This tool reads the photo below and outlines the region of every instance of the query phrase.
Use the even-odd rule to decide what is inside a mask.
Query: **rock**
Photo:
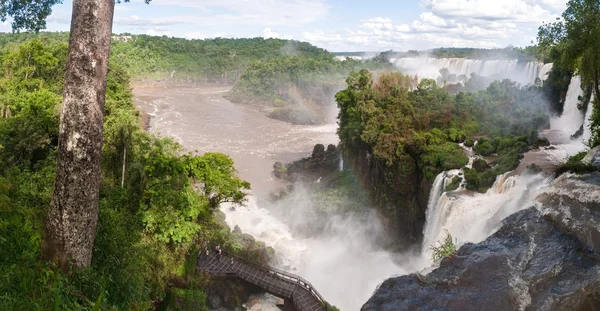
[[[312,156],[314,158],[320,157],[324,156],[325,152],[325,148],[323,144],[316,144],[313,149]]]
[[[226,295],[225,297],[224,295],[223,303],[227,308],[232,309],[241,304],[239,297],[231,295]]]
[[[290,123],[294,124],[303,125],[314,125],[320,123],[319,118],[314,112],[304,108],[300,107],[285,107],[281,108],[278,108],[272,111],[268,116],[268,117]]]
[[[546,149],[544,150],[556,150],[556,147],[554,146],[549,146],[544,148]]]
[[[600,146],[597,146],[589,151],[587,155],[582,159],[582,163],[589,165],[592,165],[599,169],[600,169]]]
[[[244,311],[248,310],[246,308],[241,306],[238,306],[233,309],[235,311]]]
[[[209,307],[212,309],[218,309],[222,307],[222,301],[220,296],[216,295],[209,295],[207,298],[207,302]]]
[[[273,166],[273,172],[276,177],[281,179],[285,177],[286,169],[281,162],[275,162]]]
[[[460,247],[455,257],[443,259],[438,268],[424,276],[414,274],[391,278],[382,283],[361,310],[365,311],[430,310],[596,310],[594,306],[600,306],[600,192],[600,173],[580,177],[570,174],[565,174],[555,180],[540,198],[540,208],[531,207],[507,217],[499,230],[479,244],[468,243]]]
[[[583,123],[578,130],[573,134],[569,137],[572,139],[576,139],[580,137],[583,133],[584,132],[584,128]]]
[[[325,180],[329,179],[326,177],[338,172],[339,166],[340,154],[335,145],[328,145],[326,149],[321,143],[314,146],[311,156],[291,163],[285,166],[285,168],[281,168],[279,163],[275,163],[274,168],[274,175],[292,182],[299,181],[303,181],[312,182],[323,176]]]
[[[541,147],[544,147],[551,148],[546,146],[550,146],[550,144],[549,139],[545,138],[538,138],[533,145],[532,145],[534,149],[537,149]]]
[[[253,307],[259,304],[260,304],[260,298],[256,296],[253,295],[252,294],[246,304],[246,307],[249,309],[253,309]]]

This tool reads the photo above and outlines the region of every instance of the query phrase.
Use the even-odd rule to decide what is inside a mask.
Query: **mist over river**
[[[277,161],[287,163],[310,155],[315,144],[337,144],[339,140],[336,134],[337,124],[314,126],[296,125],[269,118],[255,106],[232,103],[223,97],[229,88],[222,86],[202,86],[197,88],[187,87],[139,87],[134,90],[136,105],[151,116],[150,130],[166,137],[172,137],[190,151],[196,150],[200,153],[211,151],[221,152],[232,157],[240,176],[252,184],[252,194],[245,206],[233,209],[224,204],[221,209],[226,215],[226,221],[230,227],[239,226],[243,232],[250,234],[274,248],[281,262],[279,267],[301,276],[313,284],[326,300],[344,310],[358,310],[374,291],[377,285],[392,275],[408,273],[418,268],[406,259],[396,264],[393,255],[376,247],[376,239],[383,231],[377,218],[370,210],[360,217],[350,214],[337,215],[329,219],[325,233],[317,237],[303,238],[295,236],[289,226],[291,222],[303,222],[310,226],[312,217],[318,217],[312,211],[317,208],[308,202],[306,192],[302,189],[293,192],[291,197],[275,205],[268,202],[266,198],[270,192],[282,186],[282,182],[272,176],[273,164]],[[264,298],[259,310],[280,310],[272,303],[273,299]],[[281,209],[287,209],[288,213],[281,213]]]
[[[486,193],[473,194],[463,189],[444,192],[445,185],[459,170],[440,173],[436,179],[429,200],[422,252],[407,250],[401,254],[393,254],[378,247],[378,238],[385,235],[375,211],[366,206],[362,215],[339,211],[328,218],[321,234],[311,237],[296,234],[290,228],[311,227],[322,215],[310,200],[310,193],[300,185],[285,199],[274,203],[267,199],[271,191],[279,189],[285,184],[272,175],[274,161],[288,163],[310,155],[315,144],[337,144],[339,140],[336,134],[337,123],[315,126],[295,125],[267,117],[260,107],[232,103],[223,97],[229,87],[216,85],[196,87],[137,87],[134,92],[136,105],[151,116],[150,130],[166,137],[172,137],[190,151],[196,150],[200,153],[211,151],[227,154],[233,159],[241,177],[252,184],[252,192],[245,206],[221,205],[228,224],[232,229],[236,226],[275,249],[278,260],[278,267],[299,275],[311,282],[327,301],[344,310],[358,310],[369,298],[378,285],[391,276],[412,273],[432,265],[429,246],[443,238],[445,230],[450,230],[460,244],[482,241],[500,227],[503,218],[522,209],[536,205],[536,198],[548,185],[551,179],[541,174],[523,175],[521,169],[500,176]],[[574,77],[568,93],[564,115],[551,117],[551,129],[541,134],[548,136],[555,147],[526,153],[522,165],[534,163],[541,167],[554,166],[568,155],[585,149],[581,139],[569,139],[572,131],[584,124],[589,116],[575,109],[581,92],[578,77]],[[278,310],[272,297],[265,296],[252,310]],[[586,129],[582,136],[589,137]]]
[[[336,124],[316,126],[295,125],[269,118],[255,106],[235,104],[222,97],[230,88],[218,85],[217,86],[185,87],[137,87],[134,92],[136,105],[151,116],[150,126],[152,131],[164,137],[172,137],[190,151],[196,150],[200,153],[213,151],[229,155],[234,161],[240,176],[251,183],[254,194],[261,196],[281,185],[271,174],[274,162],[279,161],[286,163],[310,155],[313,147],[316,143],[329,144],[337,144],[339,140],[335,132],[337,128]]]

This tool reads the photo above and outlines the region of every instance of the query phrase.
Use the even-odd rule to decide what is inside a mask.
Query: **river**
[[[325,234],[310,238],[294,235],[289,224],[310,226],[312,217],[318,217],[317,206],[313,206],[301,188],[295,191],[291,199],[274,206],[265,199],[270,192],[284,185],[271,175],[273,163],[277,161],[287,163],[309,155],[315,143],[337,144],[336,124],[317,126],[294,125],[269,118],[257,106],[233,104],[223,97],[229,87],[216,85],[196,87],[155,87],[135,88],[135,104],[151,116],[150,128],[153,132],[172,137],[189,150],[222,152],[232,157],[241,177],[251,182],[253,189],[246,206],[233,208],[225,204],[220,208],[226,215],[226,221],[232,228],[237,225],[245,232],[273,247],[281,261],[279,267],[297,274],[310,281],[326,300],[344,310],[358,310],[380,283],[391,276],[409,273],[428,267],[431,263],[429,246],[442,238],[448,229],[460,244],[481,241],[498,229],[503,218],[521,209],[535,205],[535,198],[547,185],[550,179],[541,175],[519,176],[523,169],[499,177],[493,187],[485,194],[465,194],[460,190],[446,193],[442,191],[448,171],[438,176],[430,197],[424,236],[423,253],[392,254],[376,247],[378,235],[383,234],[378,218],[371,211],[361,217],[351,214],[339,214],[328,219]],[[584,122],[584,114],[570,108],[577,105],[577,98],[581,91],[576,80],[571,87],[563,116],[552,118],[552,129],[543,133],[556,143],[556,150],[541,150],[526,154],[524,162],[533,162],[541,166],[553,165],[585,147],[580,140],[569,140],[570,133]],[[265,297],[255,310],[277,310],[270,298]],[[561,125],[574,123],[575,116],[578,122],[567,130]]]
[[[137,87],[134,92],[136,105],[151,116],[150,127],[152,132],[171,137],[182,144],[188,150],[196,150],[200,153],[211,151],[221,152],[232,157],[240,176],[252,184],[252,193],[246,206],[233,209],[224,204],[221,209],[226,215],[226,221],[232,228],[236,225],[246,232],[276,249],[277,256],[282,259],[281,268],[300,275],[311,282],[326,300],[344,310],[357,310],[370,296],[378,284],[392,275],[406,273],[415,269],[410,261],[395,263],[392,254],[375,247],[377,235],[382,233],[377,216],[368,214],[360,218],[350,214],[338,215],[328,220],[326,233],[318,237],[304,238],[295,236],[289,226],[290,221],[303,222],[310,226],[313,206],[303,198],[302,191],[295,191],[294,206],[284,206],[290,210],[288,218],[279,213],[273,213],[273,208],[283,208],[270,205],[265,198],[272,190],[282,187],[282,183],[271,175],[273,163],[277,161],[287,163],[310,155],[315,144],[337,144],[339,140],[336,134],[337,124],[317,126],[295,125],[269,118],[255,106],[234,104],[223,97],[229,87],[219,85],[195,87]],[[262,310],[279,310],[272,306],[261,305]],[[263,299],[265,305],[273,299]]]

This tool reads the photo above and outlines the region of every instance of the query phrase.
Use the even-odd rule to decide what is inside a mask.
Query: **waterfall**
[[[553,66],[553,64],[551,63],[546,63],[548,64],[544,64],[541,68],[538,77],[541,81],[545,81],[548,77],[548,75],[551,70]]]
[[[559,117],[551,118],[550,120],[551,128],[555,130],[559,130],[565,133],[568,137],[578,131],[583,123],[584,119],[583,113],[578,109],[579,97],[583,95],[583,92],[581,88],[581,80],[579,76],[574,76],[571,80],[566,96],[562,115]]]
[[[548,73],[552,67],[552,64],[545,64],[538,62],[519,62],[516,60],[481,60],[457,58],[434,58],[418,57],[412,58],[409,57],[405,58],[393,58],[389,60],[398,67],[403,73],[411,75],[416,75],[421,78],[427,78],[437,80],[441,77],[440,70],[446,68],[450,75],[454,75],[457,77],[448,77],[450,82],[459,82],[464,83],[474,73],[489,78],[497,80],[510,79],[524,85],[535,83],[537,78],[543,81],[547,78]]]
[[[343,171],[344,167],[343,155],[342,157],[340,154],[339,165],[339,171]]]
[[[532,206],[535,198],[544,186],[548,184],[549,179],[541,175],[513,175],[509,172],[498,176],[493,186],[485,193],[475,193],[471,195],[464,193],[444,193],[436,200],[436,205],[431,208],[431,214],[428,210],[422,254],[428,258],[431,253],[429,247],[444,238],[445,234],[444,230],[447,229],[460,244],[467,242],[477,243],[483,240],[500,227],[502,219],[522,209]],[[435,201],[430,198],[430,202]]]
[[[593,111],[593,106],[594,96],[593,93],[588,104],[587,109],[584,120],[584,131],[581,138],[582,138],[583,142],[585,143],[590,139],[592,134],[591,131],[591,118]]]
[[[436,208],[438,204],[438,201],[443,190],[445,188],[446,172],[442,172],[436,176],[430,191],[427,209],[426,212],[426,224],[433,224],[439,222],[440,218],[444,216],[437,212]],[[427,225],[424,229],[424,238],[422,248],[426,249],[430,247],[434,241],[428,240],[427,237],[432,236],[428,230],[432,230]]]

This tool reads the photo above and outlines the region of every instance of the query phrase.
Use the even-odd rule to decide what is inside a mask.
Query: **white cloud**
[[[341,35],[335,32],[332,32],[326,33],[322,31],[316,31],[314,32],[304,32],[303,35],[303,39],[310,42],[315,43],[328,43],[335,44],[341,42],[343,40]]]
[[[448,23],[443,19],[437,16],[430,12],[425,12],[420,15],[421,19],[425,22],[437,27],[444,27],[448,26]]]
[[[476,0],[422,0],[421,4],[435,15],[445,18],[451,18],[458,19],[467,18],[480,19],[490,21],[496,21],[500,20],[505,21],[532,23],[540,23],[543,19],[547,20],[555,15],[550,11],[531,1],[519,0],[486,1]]]
[[[329,7],[324,0],[234,0],[227,1],[219,0],[153,0],[151,5],[161,5],[178,6],[198,10],[209,14],[208,16],[196,17],[197,24],[222,25],[228,25],[232,22],[238,25],[274,25],[301,26],[322,19],[328,15]]]
[[[167,30],[162,30],[159,28],[157,29],[153,28],[146,31],[146,35],[155,36],[170,36],[171,34],[171,32]]]
[[[294,38],[290,35],[286,34],[282,34],[279,30],[273,29],[267,27],[263,30],[262,35],[264,38],[268,38],[287,39],[292,39]]]
[[[555,19],[564,7],[563,0],[500,0],[496,1],[484,0],[421,0],[421,6],[425,11],[413,20],[395,20],[387,16],[382,16],[360,20],[357,29],[335,30],[327,33],[328,38],[338,36],[342,39],[328,42],[321,32],[305,33],[304,38],[316,44],[323,44],[330,49],[341,50],[345,49],[369,51],[391,49],[399,50],[416,49],[426,49],[438,47],[470,47],[489,48],[504,47],[510,44],[519,46],[530,44],[535,38],[537,28],[544,21]]]
[[[395,30],[399,32],[410,32],[411,30],[410,26],[406,24],[403,24],[395,26]]]
[[[542,22],[552,20],[565,9],[565,0],[419,0],[422,11],[409,19],[401,18],[390,10],[381,9],[378,15],[366,16],[347,28],[336,27],[336,22],[343,21],[348,17],[341,15],[329,16],[331,6],[322,0],[153,0],[148,10],[138,5],[144,0],[132,0],[133,4],[116,6],[115,28],[119,31],[157,35],[182,35],[187,38],[234,37],[262,36],[268,38],[298,38],[331,50],[359,50],[364,51],[422,49],[438,47],[502,47],[510,44],[523,46],[536,38],[537,28]],[[48,20],[54,28],[58,24],[69,25],[70,10],[54,11]],[[160,14],[148,15],[158,10]],[[354,8],[355,4],[347,3]]]
[[[275,31],[270,28],[265,28],[263,31],[263,37],[266,38],[280,38],[280,36],[279,32]]]

